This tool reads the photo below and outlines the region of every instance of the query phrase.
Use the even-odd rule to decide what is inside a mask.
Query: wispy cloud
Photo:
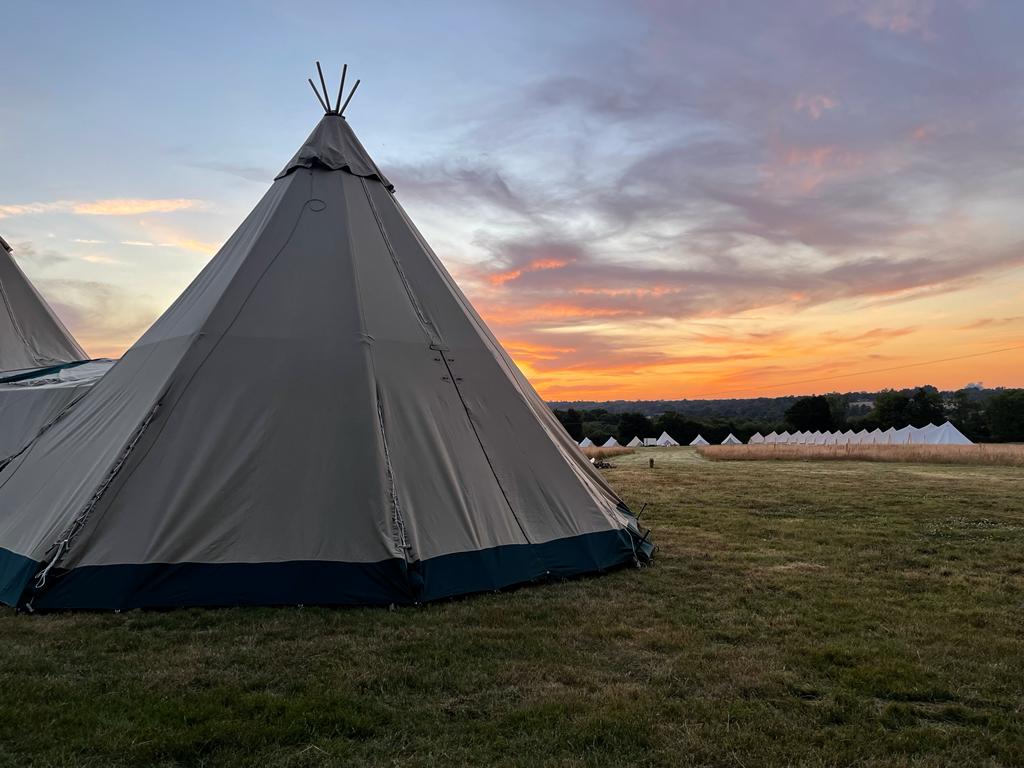
[[[125,199],[106,199],[91,201],[75,201],[65,200],[19,204],[0,204],[0,218],[53,213],[70,213],[75,215],[96,216],[125,216],[158,213],[169,213],[183,210],[204,208],[207,204],[203,201],[194,199]]]

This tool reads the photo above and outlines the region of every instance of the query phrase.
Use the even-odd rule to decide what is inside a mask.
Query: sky
[[[363,82],[346,114],[364,145],[396,186],[398,198],[484,318],[542,395],[553,401],[771,396],[932,385],[1024,386],[1024,46],[1024,4],[1013,0],[674,0],[526,2],[315,2],[0,2],[4,49],[0,71],[0,229],[20,264],[90,354],[117,357],[167,308],[240,223],[323,114],[305,81],[319,58],[333,89],[342,63]]]

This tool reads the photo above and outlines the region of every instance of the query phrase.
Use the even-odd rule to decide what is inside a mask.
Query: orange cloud
[[[866,163],[867,158],[864,154],[833,145],[822,145],[807,147],[789,147],[777,152],[774,162],[763,169],[773,184],[784,191],[789,190],[807,194],[814,191],[824,182],[849,176],[860,170]]]
[[[502,285],[507,282],[517,279],[525,273],[545,270],[558,269],[565,267],[569,262],[568,260],[556,258],[538,258],[521,267],[504,271],[489,275],[485,278],[493,285]]]
[[[202,207],[203,203],[196,199],[111,199],[74,203],[71,212],[81,215],[112,216],[137,215],[152,213],[165,213]]]
[[[177,199],[104,199],[92,201],[75,201],[63,200],[22,204],[0,205],[0,218],[51,213],[72,213],[78,215],[103,216],[116,216],[137,215],[151,213],[166,213],[189,209],[205,208],[205,203],[197,199]]]
[[[794,111],[806,113],[813,120],[818,120],[827,111],[833,109],[839,105],[839,101],[829,96],[818,94],[814,94],[808,95],[800,92],[794,100],[793,107]]]

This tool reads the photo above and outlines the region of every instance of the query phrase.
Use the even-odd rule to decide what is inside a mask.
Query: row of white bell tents
[[[721,445],[740,445],[743,443],[730,432],[727,437],[722,441]],[[706,446],[711,444],[699,434],[688,444],[691,446]]]
[[[677,446],[680,444],[672,438],[667,432],[663,432],[659,438],[640,438],[636,436],[628,442],[626,447],[661,446]],[[614,437],[610,437],[601,447],[605,448],[618,447],[622,446]],[[595,443],[589,438],[585,437],[579,442],[580,447],[594,447]]]
[[[884,431],[878,428],[871,431],[864,429],[857,432],[850,430],[843,432],[799,432],[791,434],[787,431],[780,434],[773,431],[766,436],[756,433],[749,439],[748,444],[819,444],[823,445],[846,444],[894,444],[969,445],[974,444],[948,421],[939,426],[931,424],[921,428],[907,426],[900,429],[890,428]]]

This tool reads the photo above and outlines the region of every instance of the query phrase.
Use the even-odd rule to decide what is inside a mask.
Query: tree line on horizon
[[[901,428],[910,425],[917,427],[949,421],[974,442],[1024,442],[1024,389],[985,390],[971,387],[944,394],[931,385],[907,390],[884,390],[874,395],[871,407],[863,407],[863,395],[834,393],[794,398],[767,398],[729,403],[771,403],[760,412],[745,410],[742,415],[718,414],[701,409],[699,415],[672,409],[653,415],[637,411],[617,411],[604,407],[580,408],[552,408],[565,430],[578,442],[587,436],[600,446],[611,436],[624,445],[634,437],[656,437],[665,431],[685,446],[699,434],[712,443],[720,443],[730,432],[745,443],[754,433],[849,430]],[[789,402],[779,418],[775,407],[780,399]]]

